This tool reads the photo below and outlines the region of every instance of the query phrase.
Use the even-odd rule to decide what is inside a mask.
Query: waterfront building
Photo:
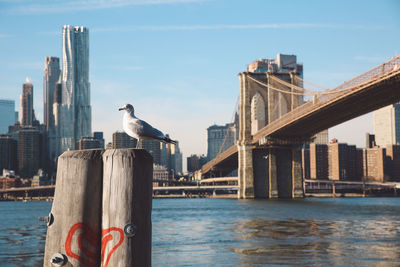
[[[18,131],[19,138],[18,145],[18,168],[20,176],[29,178],[35,175],[40,167],[40,161],[41,157],[40,148],[42,143],[40,136],[40,131],[32,127],[27,127]]]
[[[91,136],[91,117],[90,94],[89,71],[89,33],[87,28],[67,25],[63,26],[62,39],[62,93],[61,116],[60,120],[61,124],[61,152],[65,151],[69,149],[75,149],[75,144],[82,136]]]
[[[359,180],[357,168],[359,165],[357,162],[357,151],[355,145],[349,145],[336,142],[328,144],[329,175],[329,180]]]
[[[400,105],[398,102],[397,104],[393,104],[382,108],[373,112],[373,130],[374,132],[376,145],[383,147],[393,144],[400,144]]]
[[[386,166],[385,161],[386,153],[385,148],[377,147],[372,148],[368,148],[363,150],[363,180],[367,181],[384,182],[389,180],[387,165]]]
[[[328,145],[324,144],[319,144],[313,143],[309,145],[309,149],[310,179],[328,179],[329,175],[328,168],[329,170],[328,157]]]
[[[113,149],[124,148],[136,148],[137,141],[136,139],[129,136],[124,132],[115,132],[114,134],[113,132],[112,138],[113,142],[112,143],[112,147]]]
[[[46,174],[42,169],[39,169],[37,174],[33,176],[31,184],[31,187],[45,186],[50,184],[50,180],[48,176]]]
[[[23,85],[23,92],[20,96],[20,124],[25,126],[26,125],[32,125],[34,120],[35,120],[34,114],[33,103],[33,85],[31,79],[27,76],[26,81]]]
[[[100,144],[100,148],[103,148],[104,150],[105,146],[105,141],[103,137],[103,132],[93,132],[93,135],[94,139],[98,140]]]
[[[400,145],[387,145],[386,148],[386,158],[385,156],[386,163],[386,167],[388,175],[389,176],[391,181],[400,181]]]
[[[0,134],[5,134],[8,132],[8,128],[10,125],[14,125],[15,121],[15,102],[14,100],[0,99],[0,115],[1,113],[0,120]]]
[[[11,135],[0,135],[0,172],[4,170],[4,169],[13,170],[17,170],[17,141],[12,138]]]
[[[159,165],[157,164],[153,164],[153,181],[168,181],[169,179],[169,173],[166,166]]]
[[[99,140],[93,137],[81,137],[81,139],[77,142],[76,147],[77,150],[92,149],[94,149],[103,148]]]
[[[223,126],[215,125],[210,126],[207,130],[207,157],[208,161],[214,159],[218,154],[223,152],[230,147],[236,144],[237,136],[237,128],[235,123],[228,123]]]

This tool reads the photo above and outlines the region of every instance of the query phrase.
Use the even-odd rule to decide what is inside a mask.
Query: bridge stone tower
[[[295,92],[290,84],[300,86],[295,78],[302,73],[302,65],[297,65],[295,56],[287,56],[291,63],[284,65],[284,55],[278,54],[277,61],[267,62],[269,68],[264,72],[249,65],[248,72],[240,73],[239,130],[238,151],[238,160],[239,198],[288,198],[303,197],[303,185],[301,173],[301,143],[291,140],[283,139],[279,137],[269,138],[264,138],[259,141],[254,139],[254,135],[262,128],[303,103],[303,96]],[[276,78],[285,81],[287,85],[278,84]]]

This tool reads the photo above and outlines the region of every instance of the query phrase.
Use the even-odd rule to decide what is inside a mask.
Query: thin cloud
[[[44,62],[41,62],[37,61],[35,62],[14,62],[6,63],[7,67],[11,69],[18,69],[35,70],[42,70],[44,67]]]
[[[230,25],[226,24],[210,25],[185,25],[147,26],[128,26],[114,27],[94,28],[91,32],[118,32],[141,31],[188,31],[211,30],[234,30],[261,29],[303,29],[339,29],[358,30],[371,29],[371,26],[355,25],[327,24],[299,23],[285,23],[283,24],[236,24]],[[376,30],[380,27],[375,26]]]
[[[56,13],[63,13],[79,11],[85,11],[106,9],[115,8],[122,8],[132,6],[164,5],[179,4],[186,4],[204,2],[210,0],[115,0],[111,1],[97,0],[81,0],[77,1],[67,1],[63,2],[59,1],[55,1],[51,3],[44,3],[30,4],[21,6],[17,6],[8,10],[8,11],[12,13],[33,14]]]
[[[7,34],[0,33],[0,39],[5,38],[15,37],[13,36],[15,35]]]

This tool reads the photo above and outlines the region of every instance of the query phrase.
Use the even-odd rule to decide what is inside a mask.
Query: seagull
[[[161,132],[161,131],[157,129],[152,127],[151,125],[144,121],[138,118],[134,114],[134,107],[130,104],[126,104],[122,107],[118,111],[125,110],[123,118],[123,128],[126,133],[130,136],[137,139],[137,143],[136,147],[137,149],[139,144],[140,140],[155,140],[167,143],[177,144],[177,141],[172,140]]]

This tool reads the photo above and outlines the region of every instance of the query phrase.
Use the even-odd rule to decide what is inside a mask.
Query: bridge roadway
[[[400,55],[385,63],[344,83],[333,89],[315,96],[313,100],[309,101],[268,124],[253,135],[251,143],[255,149],[261,144],[268,144],[270,139],[290,140],[299,139],[306,139],[321,131],[393,103],[400,101]],[[227,172],[231,171],[237,168],[238,164],[238,150],[237,145],[234,145],[203,166],[201,169],[201,177],[212,171],[217,171],[223,169]],[[257,77],[260,73],[244,73],[244,75]],[[224,175],[224,173],[218,173],[218,175]]]

